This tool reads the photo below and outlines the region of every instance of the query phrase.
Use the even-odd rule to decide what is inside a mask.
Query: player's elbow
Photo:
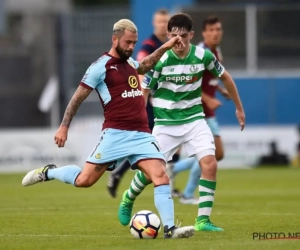
[[[227,82],[231,80],[232,80],[232,79],[229,73],[225,70],[224,71],[220,78],[222,81],[223,82]]]

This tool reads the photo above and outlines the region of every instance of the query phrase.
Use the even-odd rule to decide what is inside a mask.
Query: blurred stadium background
[[[300,23],[300,2],[296,0],[255,0],[155,0],[150,1],[134,0],[0,0],[0,107],[0,172],[23,172],[51,161],[63,165],[71,162],[82,167],[88,153],[97,140],[93,135],[101,131],[102,111],[95,93],[83,104],[73,122],[66,148],[58,150],[53,143],[53,135],[59,124],[66,105],[89,65],[110,48],[112,24],[120,18],[131,18],[139,27],[139,41],[143,40],[152,33],[152,13],[159,8],[167,8],[171,13],[185,12],[191,15],[195,24],[195,33],[194,44],[201,41],[201,22],[208,14],[216,14],[222,19],[224,30],[224,37],[221,45],[225,66],[233,75],[245,106],[247,125],[245,131],[241,133],[237,125],[233,104],[219,97],[224,104],[218,111],[222,135],[224,140],[226,157],[220,164],[221,168],[235,167],[239,168],[250,167],[265,164],[290,166],[298,153],[300,113],[298,109],[300,88],[300,34],[298,30]],[[294,161],[295,167],[300,162]],[[142,44],[138,42],[137,49]]]

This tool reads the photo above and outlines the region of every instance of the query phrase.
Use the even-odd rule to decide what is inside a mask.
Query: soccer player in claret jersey
[[[141,62],[144,58],[152,53],[161,46],[167,41],[167,26],[170,16],[167,10],[163,9],[158,9],[153,15],[153,34],[142,42],[142,45],[137,54],[137,60]],[[117,193],[117,189],[121,180],[124,175],[131,167],[129,162],[126,159],[121,165],[117,167],[115,171],[112,172],[109,177],[107,187],[109,193],[112,197],[116,197]],[[150,98],[149,98],[147,102],[146,109],[148,117],[148,122],[151,132],[154,126],[154,117],[152,104]],[[173,161],[180,158],[178,154],[173,156]],[[139,78],[141,82],[144,76],[140,74]]]
[[[138,78],[138,74],[144,74],[154,67],[164,53],[175,45],[180,46],[182,42],[181,36],[176,36],[167,42],[154,52],[140,62],[135,61],[130,57],[137,41],[137,28],[129,19],[122,19],[113,26],[112,48],[89,67],[80,84],[66,109],[61,125],[55,135],[55,142],[60,148],[65,145],[70,124],[80,105],[94,89],[98,92],[104,109],[105,120],[99,142],[88,157],[83,170],[77,166],[71,165],[58,168],[54,164],[49,164],[44,167],[31,171],[23,178],[22,185],[27,186],[41,182],[56,179],[76,187],[89,187],[96,183],[106,170],[113,170],[116,162],[127,158],[131,164],[139,169],[143,175],[141,179],[141,185],[154,184],[154,196],[155,204],[164,225],[164,238],[178,238],[189,237],[194,234],[194,226],[178,227],[174,225],[174,207],[168,177],[165,170],[165,162],[164,155],[158,151],[157,142],[150,132],[147,119],[144,100]]]
[[[154,68],[153,74],[146,75],[142,84],[145,98],[151,89],[158,83],[158,88],[153,97],[153,103],[155,119],[155,124],[153,133],[166,159],[168,161],[181,145],[183,145],[188,155],[196,157],[202,170],[201,178],[199,180],[199,198],[198,217],[196,218],[195,231],[223,231],[223,229],[214,225],[210,220],[211,211],[213,206],[216,187],[217,162],[215,156],[215,149],[214,138],[211,131],[204,118],[203,108],[201,102],[201,83],[203,75],[205,69],[209,70],[213,75],[221,79],[236,107],[236,115],[242,131],[245,124],[245,116],[240,98],[234,82],[229,74],[210,51],[191,44],[190,43],[194,33],[192,19],[186,14],[176,14],[169,19],[168,26],[168,36],[170,39],[180,35],[185,46],[175,46],[164,54]],[[140,183],[140,179],[143,174],[138,172],[135,176],[133,181],[130,187],[123,197],[119,209],[119,219],[122,224],[129,223],[134,200],[143,191],[136,187],[136,183]]]
[[[154,30],[152,35],[148,39],[144,40],[140,49],[137,54],[137,60],[141,61],[147,56],[152,53],[161,46],[167,41],[167,26],[170,16],[166,9],[159,9],[154,13],[153,18],[153,26]],[[117,197],[117,189],[123,176],[131,167],[129,162],[130,161],[126,160],[120,164],[122,165],[116,167],[116,168],[110,175],[108,179],[107,188],[109,194],[113,197]],[[148,117],[148,122],[150,130],[152,131],[154,126],[154,118],[152,102],[152,97],[149,97],[147,101],[146,109]],[[171,162],[174,163],[178,161],[180,157],[179,156],[180,152],[176,152],[167,166],[172,166]],[[138,75],[141,82],[144,77],[143,75]],[[176,190],[173,190],[172,194],[176,193]]]

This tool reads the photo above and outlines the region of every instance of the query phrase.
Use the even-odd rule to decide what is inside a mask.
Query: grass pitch
[[[162,231],[156,240],[141,240],[132,238],[128,228],[120,225],[117,218],[117,211],[122,192],[129,184],[134,172],[128,173],[121,184],[117,199],[111,199],[106,190],[107,175],[104,175],[96,185],[87,189],[77,189],[72,186],[55,181],[48,182],[25,188],[21,186],[22,175],[0,175],[0,249],[24,249],[28,250],[37,249],[41,250],[94,249],[173,249],[229,250],[242,249],[300,249],[300,240],[295,239],[263,240],[253,240],[253,233],[274,233],[282,232],[286,235],[296,233],[300,236],[300,173],[298,169],[267,168],[269,169],[237,170],[219,170],[217,189],[211,220],[217,225],[224,228],[225,232],[220,233],[212,232],[208,233],[198,232],[193,238],[164,240]],[[175,197],[175,211],[178,218],[183,220],[183,225],[193,225],[197,214],[197,206],[180,204]],[[138,199],[134,208],[134,212],[145,209],[157,212],[154,206],[153,195],[153,187],[149,186]],[[177,176],[176,182],[178,187],[183,189],[188,173]]]

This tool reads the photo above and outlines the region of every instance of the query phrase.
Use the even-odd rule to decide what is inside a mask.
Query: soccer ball
[[[157,236],[160,229],[161,223],[159,218],[156,214],[151,211],[147,210],[143,210],[138,212],[137,212],[132,218],[130,222],[130,231],[134,238],[141,238],[139,239],[146,238],[155,239]]]

